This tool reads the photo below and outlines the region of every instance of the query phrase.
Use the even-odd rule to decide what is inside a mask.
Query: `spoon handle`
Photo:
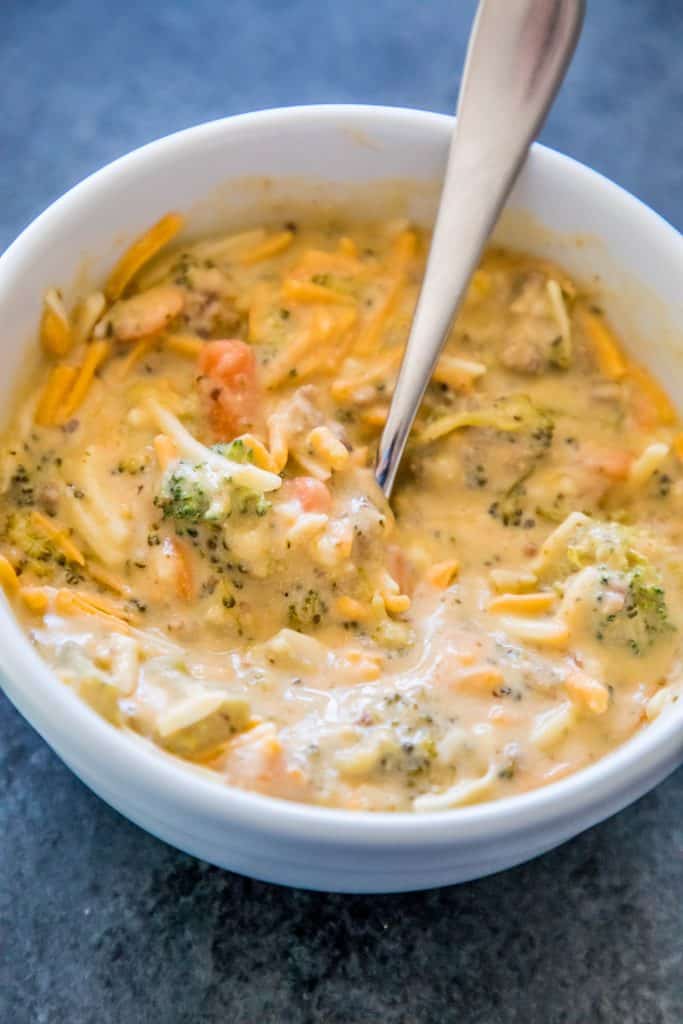
[[[485,245],[532,142],[540,128],[565,73],[580,32],[585,0],[481,0],[470,38],[442,193],[422,287],[388,416],[378,450],[376,478],[386,495],[390,494],[406,441],[430,378]]]

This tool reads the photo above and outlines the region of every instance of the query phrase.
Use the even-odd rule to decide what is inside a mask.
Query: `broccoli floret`
[[[253,462],[253,450],[240,438],[238,438],[228,443],[223,442],[213,445],[212,450],[231,461],[243,464]]]
[[[503,525],[517,527],[522,526],[535,525],[533,519],[527,516],[525,501],[526,495],[525,483],[533,471],[533,466],[524,472],[520,478],[512,484],[508,490],[497,500],[490,505],[488,511],[489,515],[500,520]]]
[[[164,517],[189,522],[222,522],[228,519],[232,513],[265,515],[272,505],[260,490],[235,484],[232,478],[206,463],[193,464],[183,459],[172,466],[165,476],[155,503],[163,512]],[[251,450],[239,440],[227,445],[215,446],[215,450],[224,449],[218,453],[235,462],[245,464],[251,461]]]
[[[636,654],[649,648],[661,634],[673,631],[675,628],[669,617],[665,593],[658,576],[651,571],[650,580],[646,579],[644,569],[637,568],[629,574],[629,584],[624,613],[634,627],[639,636],[630,639],[629,645]]]
[[[610,587],[614,582],[626,584],[623,607],[618,611],[603,616],[598,621],[596,636],[599,640],[621,642],[635,655],[645,654],[665,634],[672,632],[676,629],[670,619],[664,590],[658,573],[652,568],[638,567],[625,574],[611,574],[605,570],[600,577],[602,583]]]
[[[317,591],[309,589],[299,601],[290,603],[288,609],[288,621],[291,628],[301,631],[308,627],[319,625],[328,609],[326,604]]]
[[[235,506],[241,514],[246,514],[253,513],[259,517],[265,516],[272,506],[272,502],[267,499],[262,493],[244,488],[237,488],[235,495]]]
[[[117,463],[114,473],[121,474],[136,475],[144,472],[148,464],[148,460],[135,456],[130,456],[121,460]]]
[[[242,487],[234,489],[234,506],[243,514],[253,513],[260,517],[266,514],[268,510],[272,507],[272,503],[261,492]],[[213,446],[213,450],[224,457],[240,464],[254,463],[254,452],[243,439],[238,438],[229,443],[220,443]]]
[[[636,568],[642,560],[636,550],[637,535],[618,522],[597,520],[579,512],[573,512],[549,535],[543,545],[533,569],[539,579],[545,582],[557,582],[589,565],[599,565],[623,572]]]
[[[28,471],[24,465],[19,464],[16,469],[11,478],[9,491],[12,499],[15,504],[20,507],[31,507],[34,503],[34,484]]]
[[[238,438],[228,443],[220,443],[207,450],[205,460],[195,462],[182,458],[169,467],[163,479],[159,495],[155,499],[155,504],[162,509],[165,517],[197,523],[203,521],[214,523],[223,523],[234,513],[264,515],[272,505],[263,495],[280,485],[280,476],[254,465],[254,451],[247,441]]]
[[[51,563],[55,562],[65,564],[66,560],[57,550],[53,542],[43,534],[36,530],[28,515],[21,513],[12,513],[7,517],[2,535],[10,544],[19,549],[22,555],[22,567],[30,567],[38,576],[46,576],[52,573]]]
[[[486,405],[437,416],[418,436],[418,442],[427,443],[437,440],[456,430],[467,428],[487,428],[510,434],[526,432],[543,448],[548,448],[552,442],[553,430],[553,420],[548,412],[538,407],[524,394],[503,396]]]
[[[205,517],[211,504],[209,496],[189,467],[181,462],[177,464],[174,470],[165,477],[160,494],[156,500],[156,504],[162,509],[164,517],[198,522]]]

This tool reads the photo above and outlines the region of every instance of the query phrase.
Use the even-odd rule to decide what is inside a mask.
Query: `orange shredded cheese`
[[[56,289],[49,289],[45,295],[43,312],[40,325],[40,340],[45,351],[51,355],[58,356],[63,356],[68,353],[72,346],[73,340],[71,327],[62,302],[61,296]]]
[[[37,510],[33,509],[30,514],[31,520],[36,528],[47,536],[69,561],[81,566],[85,565],[85,558],[77,546],[70,540],[67,530],[60,524],[46,516]]]
[[[146,232],[137,238],[121,257],[111,273],[105,286],[105,295],[110,302],[117,300],[143,265],[158,253],[180,230],[185,219],[178,213],[169,213],[164,216]]]
[[[66,398],[59,413],[57,422],[61,424],[68,421],[84,400],[97,370],[107,357],[111,349],[110,343],[105,341],[97,341],[88,346],[84,360],[80,368],[72,389]]]
[[[594,354],[599,368],[603,374],[611,379],[618,380],[624,376],[627,370],[627,362],[615,335],[606,324],[601,316],[584,308],[581,316],[582,322],[586,333],[592,345]]]
[[[72,385],[78,372],[76,367],[64,364],[58,364],[51,371],[37,406],[34,419],[37,425],[45,427],[54,425],[58,409]]]
[[[245,253],[241,257],[241,263],[244,265],[251,265],[280,254],[290,246],[294,238],[293,232],[289,231],[284,231],[268,238]]]

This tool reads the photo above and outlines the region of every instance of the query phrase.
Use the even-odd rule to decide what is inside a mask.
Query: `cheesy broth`
[[[683,531],[682,441],[676,414],[659,384],[623,354],[593,294],[586,294],[560,269],[519,253],[490,250],[477,273],[418,416],[390,508],[375,484],[372,467],[419,286],[428,241],[419,231],[398,222],[351,226],[291,224],[173,246],[182,218],[170,213],[129,249],[102,288],[67,313],[58,290],[47,292],[40,332],[45,355],[32,392],[17,411],[3,449],[0,507],[0,577],[33,643],[61,680],[113,723],[246,789],[318,804],[368,810],[437,810],[535,789],[591,763],[624,741],[678,695]]]

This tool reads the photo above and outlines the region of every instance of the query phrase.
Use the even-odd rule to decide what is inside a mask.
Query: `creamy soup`
[[[293,800],[361,810],[439,810],[528,791],[594,762],[678,698],[682,612],[683,440],[672,404],[656,381],[626,356],[601,312],[599,295],[584,291],[559,268],[524,254],[491,250],[476,273],[413,430],[390,507],[374,482],[372,465],[405,342],[426,255],[425,234],[404,223],[293,223],[177,246],[181,217],[170,213],[133,244],[102,287],[67,311],[58,289],[47,292],[40,329],[44,357],[32,390],[16,413],[4,446],[0,506],[0,577],[32,642],[57,676],[110,722],[236,786]]]

